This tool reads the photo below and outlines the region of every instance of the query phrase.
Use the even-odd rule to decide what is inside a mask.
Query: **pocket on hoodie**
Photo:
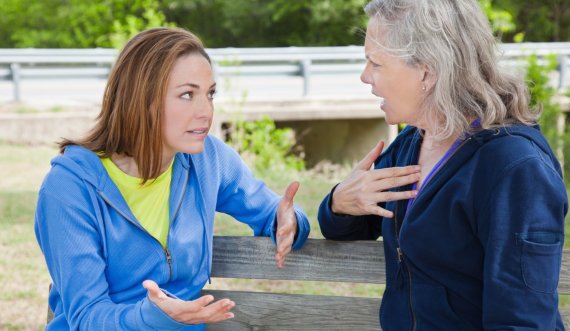
[[[561,265],[563,240],[563,234],[552,232],[529,232],[522,234],[517,234],[519,244],[521,248],[521,268],[523,280],[526,286],[534,291],[551,294],[556,291],[558,284]]]

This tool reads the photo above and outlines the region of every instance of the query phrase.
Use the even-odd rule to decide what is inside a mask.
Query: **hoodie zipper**
[[[159,240],[153,236],[137,222],[134,221],[118,208],[107,198],[103,192],[99,191],[99,194],[107,204],[114,208],[116,211],[131,223],[133,224],[143,231],[156,241],[163,249],[168,267],[169,271],[169,277],[168,281],[172,281],[172,259],[171,254],[168,248],[168,234],[167,237],[167,241],[165,247],[163,247]],[[170,231],[170,225],[169,227],[169,233]]]
[[[412,303],[412,276],[405,262],[403,253],[400,246],[400,238],[398,228],[398,208],[396,205],[394,220],[396,239],[397,247],[396,247],[398,258],[398,273],[397,278],[399,283],[399,278],[401,277],[400,272],[402,268],[405,268],[406,272],[408,276],[409,284],[409,308],[411,313],[412,319],[412,330],[415,331],[416,329],[416,319],[414,309]]]
[[[397,219],[398,211],[398,207],[396,206],[394,218],[395,233],[396,237],[396,242],[397,246],[396,249],[398,257],[399,270],[403,267],[405,267],[409,282],[409,306],[412,317],[412,330],[415,331],[416,329],[416,319],[414,309],[412,303],[412,276],[405,261],[405,256],[401,248],[400,239],[401,241],[400,235],[401,231],[398,231],[398,217]],[[428,183],[431,181],[440,170],[467,142],[471,140],[471,137],[466,138],[456,149],[439,167],[436,171],[427,182],[424,183],[418,192],[417,196],[420,196],[420,194]],[[405,215],[401,223],[403,225],[406,218],[414,204],[413,202],[409,210],[407,210]]]

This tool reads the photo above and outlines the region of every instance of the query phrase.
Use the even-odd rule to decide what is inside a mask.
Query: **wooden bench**
[[[275,248],[270,239],[261,237],[215,237],[212,271],[212,277],[247,279],[318,281],[353,283],[365,283],[384,284],[386,279],[383,245],[381,241],[367,241],[343,242],[309,238],[302,250],[292,252],[287,258],[284,268],[278,270],[274,260]],[[378,312],[381,298],[307,295],[227,290],[204,290],[203,294],[211,294],[218,298],[230,298],[236,302],[236,306],[233,310],[235,318],[224,322],[208,325],[208,330],[218,331],[263,330],[379,330]],[[570,251],[565,249],[559,284],[559,294],[570,294],[570,263],[567,258]],[[562,310],[566,328],[570,330],[570,310]]]

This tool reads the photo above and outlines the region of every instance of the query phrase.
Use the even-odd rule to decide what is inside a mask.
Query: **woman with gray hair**
[[[564,220],[567,210],[567,197],[559,163],[536,124],[539,112],[528,107],[528,93],[522,79],[505,73],[498,65],[497,46],[488,22],[476,0],[374,0],[364,8],[369,16],[365,42],[366,65],[361,78],[382,101],[381,107],[389,124],[409,124],[385,151],[381,142],[367,155],[346,179],[333,188],[322,203],[319,212],[319,222],[325,238],[340,240],[376,239],[382,235],[385,251],[387,283],[380,310],[380,322],[383,330],[564,330],[559,313],[557,289],[564,237]]]

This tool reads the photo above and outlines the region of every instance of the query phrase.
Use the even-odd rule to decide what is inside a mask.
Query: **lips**
[[[205,134],[209,132],[208,128],[197,128],[195,129],[189,130],[186,132],[193,134]]]

